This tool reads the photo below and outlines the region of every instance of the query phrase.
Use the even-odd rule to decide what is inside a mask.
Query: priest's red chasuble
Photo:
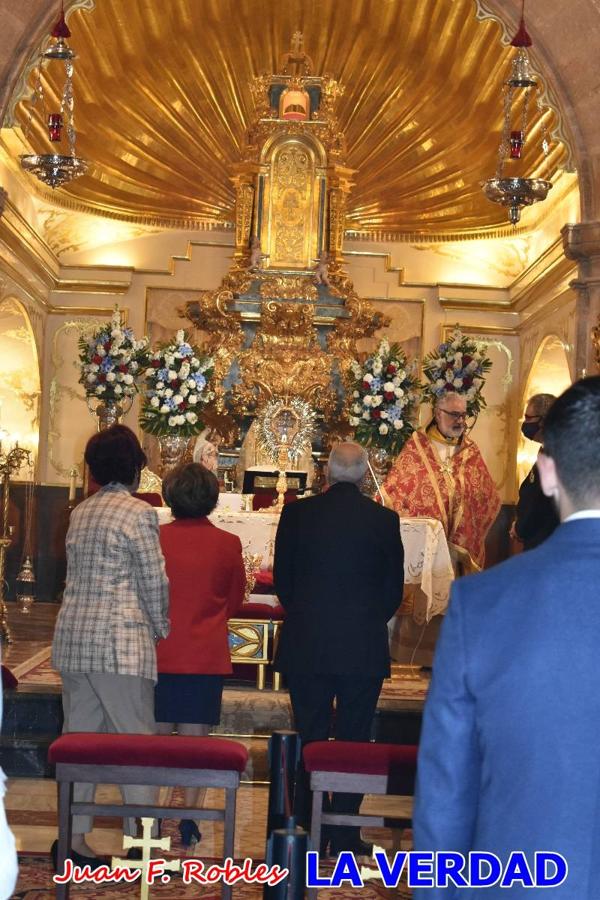
[[[466,569],[476,571],[483,567],[485,552],[485,538],[498,513],[501,503],[497,489],[476,444],[468,438],[463,438],[455,454],[443,461],[425,431],[416,431],[407,441],[392,468],[384,484],[384,490],[392,507],[402,516],[411,517],[423,516],[437,519],[442,522],[450,546],[455,548]]]

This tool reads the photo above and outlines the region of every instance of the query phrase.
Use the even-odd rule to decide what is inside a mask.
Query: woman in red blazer
[[[238,537],[213,525],[207,517],[215,509],[219,493],[218,482],[214,474],[200,464],[192,463],[176,467],[167,476],[163,484],[163,495],[176,520],[160,528],[160,541],[165,561],[170,593],[169,617],[171,625],[169,635],[157,644],[158,681],[155,698],[155,714],[160,734],[175,731],[183,735],[206,736],[211,726],[219,723],[224,676],[232,672],[228,640],[228,619],[236,614],[244,600],[245,578],[241,543]],[[189,846],[201,838],[197,825],[193,820],[182,820],[179,827],[183,845]],[[186,793],[186,804],[198,807],[202,805],[205,792],[190,788]]]

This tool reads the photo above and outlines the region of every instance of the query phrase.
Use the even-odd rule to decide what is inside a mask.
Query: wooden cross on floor
[[[152,839],[151,832],[154,819],[145,817],[141,819],[142,825],[142,838],[138,839],[124,834],[123,841],[124,850],[133,847],[139,847],[142,851],[142,858],[138,860],[132,860],[113,857],[111,861],[112,868],[118,866],[132,870],[139,868],[141,872],[140,883],[141,881],[140,900],[148,900],[149,892],[149,887],[147,875],[149,863],[151,858],[151,849],[170,850],[171,837]],[[181,859],[175,859],[164,863],[164,871],[180,871]]]

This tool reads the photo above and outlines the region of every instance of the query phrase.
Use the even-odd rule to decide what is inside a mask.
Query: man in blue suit
[[[566,858],[569,869],[566,881],[546,894],[553,900],[597,900],[600,896],[600,377],[591,377],[574,383],[554,404],[544,423],[544,446],[538,462],[542,490],[554,500],[562,522],[543,544],[490,570],[456,582],[436,650],[431,687],[425,709],[420,748],[414,818],[414,846],[419,851],[491,851],[505,863],[513,850],[524,850],[532,870],[535,851],[556,851]],[[413,900],[445,900],[482,895],[481,889],[451,887],[415,888]],[[488,900],[531,897],[532,889],[517,881],[508,889],[497,885],[482,891]]]

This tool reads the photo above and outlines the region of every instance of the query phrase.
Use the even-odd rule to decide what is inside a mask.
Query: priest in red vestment
[[[408,439],[384,483],[386,502],[402,516],[409,517],[423,516],[437,519],[442,522],[454,559],[463,573],[477,571],[483,567],[485,554],[485,538],[498,513],[501,501],[498,492],[477,445],[466,435],[467,397],[456,391],[446,391],[435,399],[433,420],[427,428],[418,430]]]

